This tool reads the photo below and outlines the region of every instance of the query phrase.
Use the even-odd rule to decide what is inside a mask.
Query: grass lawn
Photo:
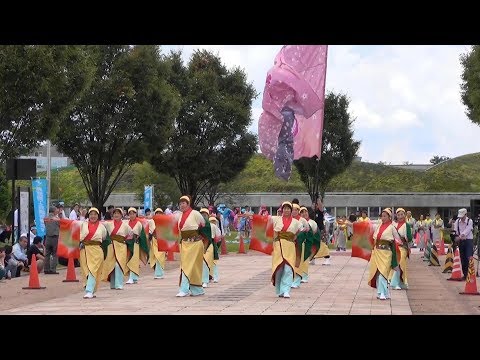
[[[236,239],[238,232],[234,231],[232,231],[230,235],[231,236],[226,236],[225,240],[227,241],[227,251],[230,252],[238,252],[239,244],[237,243],[229,243],[229,241],[239,241]],[[348,240],[347,241],[347,246],[346,244],[347,249],[351,249],[352,245],[352,241]],[[329,249],[333,250],[337,249],[335,244],[329,244]],[[244,243],[246,251],[248,251],[249,244],[245,243]]]

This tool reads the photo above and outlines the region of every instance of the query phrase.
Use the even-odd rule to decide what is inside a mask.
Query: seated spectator
[[[12,246],[10,245],[6,245],[5,248],[5,262],[6,278],[11,280],[11,276],[16,277],[17,272],[17,268],[19,273],[23,267],[23,263],[16,260],[14,258],[12,254]]]
[[[30,245],[33,243],[33,239],[36,237],[37,233],[37,229],[35,225],[32,225],[30,231],[29,235],[29,239]]]
[[[0,228],[0,242],[3,243],[7,243],[10,241],[11,233],[11,227],[2,225]]]
[[[13,246],[13,253],[12,253],[14,260],[18,261],[18,262],[24,264],[21,268],[17,266],[17,270],[15,276],[15,277],[19,277],[21,272],[22,268],[28,268],[28,260],[26,252],[28,239],[26,234],[21,234],[21,235],[18,242]],[[13,277],[13,272],[12,275]]]
[[[31,245],[27,251],[28,264],[31,265],[32,257],[35,254],[36,258],[37,269],[39,273],[43,271],[45,257],[44,256],[44,248],[42,244],[42,237],[38,236],[34,236],[36,237],[33,240],[33,244]]]

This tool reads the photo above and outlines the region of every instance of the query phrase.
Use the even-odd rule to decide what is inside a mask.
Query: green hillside
[[[460,192],[480,192],[480,153],[474,153],[461,156],[442,163],[430,169],[425,172],[425,180],[428,184],[428,188],[427,191],[437,192],[441,191]]]
[[[424,179],[423,172],[413,170],[401,169],[389,166],[378,164],[362,162],[354,162],[345,172],[333,178],[326,190],[342,192],[346,191],[359,192],[400,192],[409,191],[422,192],[426,191],[426,185]]]

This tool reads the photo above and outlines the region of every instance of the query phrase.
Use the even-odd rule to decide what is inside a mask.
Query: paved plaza
[[[367,285],[368,261],[351,257],[349,252],[332,252],[331,266],[321,266],[322,259],[317,259],[317,264],[310,267],[310,280],[298,289],[291,289],[291,299],[278,298],[270,282],[271,270],[271,257],[254,252],[222,256],[219,262],[220,283],[210,283],[204,296],[177,298],[179,271],[179,261],[167,262],[166,278],[154,280],[151,268],[143,267],[139,284],[125,285],[124,291],[110,290],[107,283],[102,283],[95,299],[83,299],[82,283],[62,283],[66,270],[61,270],[59,275],[40,275],[40,284],[48,288],[41,290],[22,290],[28,283],[28,276],[2,282],[0,288],[0,314],[152,314],[163,315],[207,314],[295,315],[397,315],[453,313],[457,314],[479,314],[480,296],[460,296],[457,290],[463,290],[464,283],[445,281],[451,275],[442,273],[439,267],[428,267],[420,258],[415,249],[410,262],[410,291],[393,291],[391,300],[380,301],[376,297],[376,290]],[[77,267],[78,279],[81,271]]]

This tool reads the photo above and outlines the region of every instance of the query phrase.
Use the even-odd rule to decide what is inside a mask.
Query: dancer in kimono
[[[155,223],[153,219],[149,219],[149,238],[150,246],[149,259],[149,263],[150,267],[154,269],[154,279],[163,279],[166,259],[166,251],[158,251],[158,244],[155,231]],[[162,215],[164,211],[160,208],[156,208],[153,215]]]
[[[386,208],[381,213],[381,224],[375,230],[373,236],[375,243],[374,248],[372,251],[369,266],[369,270],[368,285],[377,289],[377,298],[381,300],[389,299],[390,295],[388,287],[388,279],[391,269],[398,270],[398,266],[396,254],[395,240],[399,238],[398,233],[395,229],[392,223],[392,212],[390,208]]]
[[[106,221],[104,224],[112,241],[108,246],[107,255],[104,264],[102,281],[110,281],[110,289],[122,290],[124,285],[124,276],[128,274],[127,259],[127,246],[125,242],[128,237],[131,237],[132,233],[128,225],[122,221],[123,215],[123,211],[120,207],[113,210],[113,221]]]
[[[408,289],[407,264],[407,260],[410,254],[410,245],[413,240],[412,231],[411,227],[405,220],[405,216],[406,214],[404,208],[398,208],[396,211],[397,221],[392,223],[398,233],[399,237],[396,241],[400,251],[399,268],[396,272],[392,270],[393,274],[391,278],[391,288],[397,290]]]
[[[434,243],[439,242],[441,248],[444,249],[444,241],[442,233],[442,229],[444,229],[444,223],[442,219],[441,218],[439,213],[436,213],[435,218],[432,223],[431,227],[432,231],[432,239]],[[444,252],[445,251],[440,252],[443,254]]]
[[[180,290],[176,296],[179,297],[203,295],[205,292],[202,286],[202,275],[204,258],[203,255],[208,246],[208,239],[201,236],[201,231],[205,226],[206,223],[204,217],[197,211],[191,208],[191,200],[189,196],[185,195],[180,197],[179,204],[180,210],[182,214],[178,221],[178,227],[180,234],[181,241],[180,248],[180,277],[179,282]]]
[[[132,238],[127,240],[127,248],[130,252],[127,264],[129,271],[129,279],[125,284],[137,284],[139,280],[140,268],[140,260],[145,265],[146,265],[149,252],[146,236],[143,226],[139,219],[137,217],[137,210],[131,206],[128,211],[129,220],[124,222],[131,228]]]
[[[99,216],[100,214],[97,208],[93,207],[89,209],[88,214],[89,219],[88,222],[82,222],[80,230],[80,263],[83,276],[86,281],[85,292],[84,298],[88,299],[96,297],[95,293],[101,278],[104,260],[104,253],[101,245],[107,236],[107,231],[104,225],[99,220]]]
[[[308,261],[305,265],[303,259],[305,251],[305,243],[307,239],[307,235],[309,230],[309,225],[305,218],[301,217],[300,212],[300,205],[292,200],[292,214],[293,218],[299,221],[301,225],[300,230],[297,234],[296,241],[296,252],[295,273],[294,280],[292,284],[292,288],[299,288],[302,282],[308,282]]]
[[[334,231],[336,243],[336,251],[340,251],[341,250],[346,251],[347,231],[347,223],[346,216],[342,216],[341,218],[337,220],[336,224],[336,228]]]
[[[426,224],[423,215],[420,215],[420,219],[416,222],[417,241],[420,251],[424,251],[424,250],[427,245],[426,228]]]
[[[289,202],[283,202],[281,207],[282,211],[282,216],[272,216],[274,236],[272,258],[272,275],[271,279],[276,291],[277,296],[285,298],[290,298],[290,291],[294,278],[294,271],[296,259],[296,249],[295,242],[297,233],[301,230],[301,223],[292,217],[292,204]]]

